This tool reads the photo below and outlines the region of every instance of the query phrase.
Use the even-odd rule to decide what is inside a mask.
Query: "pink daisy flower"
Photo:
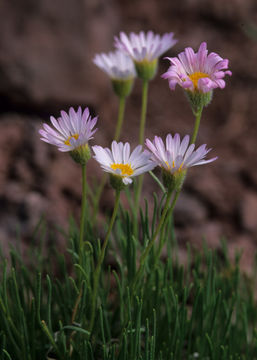
[[[208,56],[207,43],[202,42],[197,53],[194,52],[192,48],[188,47],[176,57],[172,58],[168,58],[171,64],[171,65],[167,72],[162,75],[163,79],[168,79],[170,89],[174,90],[177,83],[186,90],[193,92],[199,92],[206,93],[218,87],[222,89],[225,87],[225,81],[222,79],[227,75],[232,75],[231,71],[227,70],[229,61],[220,57],[218,54],[212,52]]]
[[[166,146],[161,138],[156,136],[152,142],[148,139],[146,139],[146,146],[150,151],[152,155],[152,160],[164,170],[171,174],[175,174],[193,166],[206,164],[215,161],[217,157],[207,160],[204,159],[211,149],[207,149],[205,144],[201,146],[195,150],[195,144],[189,145],[190,136],[186,135],[181,142],[179,134],[175,134],[173,138],[171,134],[168,134],[166,138]]]

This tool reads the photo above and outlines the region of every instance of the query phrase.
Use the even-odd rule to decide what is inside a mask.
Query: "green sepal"
[[[199,91],[194,91],[186,90],[185,92],[188,99],[192,108],[194,114],[198,113],[198,111],[204,107],[207,107],[210,103],[212,99],[213,93],[213,91],[212,90],[206,93],[203,93]]]
[[[122,79],[124,80],[118,79],[112,79],[112,86],[115,93],[118,97],[123,98],[129,96],[131,92],[134,82],[134,78],[130,78],[128,79]]]
[[[170,171],[163,169],[162,168],[162,173],[163,183],[167,190],[168,191],[178,191],[181,189],[185,179],[186,174],[186,170],[179,170],[174,173],[171,173]]]
[[[71,151],[70,154],[73,160],[78,163],[84,166],[91,157],[91,151],[88,144],[84,144]]]
[[[113,189],[117,191],[121,191],[125,189],[126,185],[124,183],[123,184],[122,177],[118,175],[110,174],[110,183]]]
[[[154,78],[157,72],[158,64],[158,59],[153,59],[155,60],[151,61],[144,60],[140,62],[135,62],[135,65],[138,77],[145,81],[149,81]]]

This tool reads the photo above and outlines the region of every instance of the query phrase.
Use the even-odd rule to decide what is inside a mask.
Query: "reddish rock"
[[[219,247],[222,237],[224,237],[224,231],[223,227],[221,223],[217,221],[206,221],[199,226],[195,224],[188,228],[184,231],[177,232],[178,243],[185,246],[188,243],[194,247],[201,249],[204,242],[208,244],[208,246],[214,249]]]
[[[231,242],[228,247],[229,257],[234,260],[236,255],[240,254],[240,267],[247,273],[252,275],[253,273],[253,269],[256,251],[256,242],[257,238],[254,239],[256,241],[253,241],[253,236],[246,235],[242,235],[237,237],[235,241]]]
[[[94,85],[104,85],[103,76],[98,76],[96,68],[92,62],[92,58],[95,52],[107,51],[112,45],[117,20],[114,2],[100,0],[88,2],[82,0],[76,1],[76,4],[68,0],[59,0],[53,1],[49,0],[29,1],[25,3],[14,3],[7,0],[3,0],[0,5],[1,13],[0,31],[2,35],[0,41],[1,52],[0,57],[0,68],[2,75],[0,83],[0,92],[4,93],[8,91],[12,101],[26,102],[31,101],[39,105],[50,101],[54,102],[74,104],[94,101],[98,89]],[[89,74],[96,74],[95,78]]]
[[[257,233],[257,192],[249,191],[248,191],[244,193],[241,205],[240,213],[241,213],[242,224],[244,228],[252,232]]]
[[[190,195],[189,195],[186,191],[182,192],[176,204],[174,215],[175,217],[175,223],[178,224],[185,226],[190,226],[192,223],[197,224],[202,222],[206,220],[207,216],[207,209],[203,204],[198,198],[191,195]]]

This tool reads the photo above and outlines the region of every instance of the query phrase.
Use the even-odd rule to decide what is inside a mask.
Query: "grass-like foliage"
[[[144,271],[135,283],[137,260],[136,254],[144,249],[153,231],[153,226],[150,222],[146,203],[145,211],[141,211],[141,233],[143,241],[140,243],[133,235],[133,222],[128,212],[121,208],[115,224],[100,280],[95,323],[91,333],[87,330],[92,309],[92,295],[94,264],[100,253],[100,239],[97,240],[89,223],[86,224],[88,241],[84,245],[82,266],[78,265],[79,233],[74,221],[70,221],[70,229],[67,235],[67,252],[63,255],[57,248],[42,251],[45,233],[45,224],[41,223],[34,235],[37,245],[32,248],[24,261],[19,252],[13,248],[10,251],[10,267],[2,258],[0,293],[0,359],[5,360],[82,359],[117,359],[121,360],[138,359],[146,360],[161,359],[257,360],[257,307],[254,299],[255,279],[243,275],[239,268],[239,255],[232,263],[228,258],[227,250],[225,244],[220,251],[209,250],[204,245],[202,251],[191,251],[189,245],[186,265],[180,263],[171,219],[162,230],[159,241],[153,246],[146,262]],[[167,250],[167,256],[161,260],[154,255],[158,252],[160,242]],[[153,224],[160,218],[161,210],[155,201]],[[78,278],[82,286],[78,287]]]

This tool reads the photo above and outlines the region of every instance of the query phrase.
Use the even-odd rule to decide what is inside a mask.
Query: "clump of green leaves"
[[[228,258],[225,244],[219,251],[210,251],[205,245],[202,251],[192,251],[189,246],[186,266],[180,263],[171,219],[162,230],[159,241],[150,251],[145,267],[136,284],[133,281],[136,273],[137,255],[145,248],[154,229],[154,224],[162,214],[156,199],[152,224],[150,224],[146,202],[145,212],[141,211],[141,243],[133,235],[133,225],[130,214],[121,208],[116,221],[104,268],[101,275],[97,304],[96,320],[92,332],[88,331],[91,308],[94,264],[100,253],[100,241],[88,222],[87,242],[83,245],[83,266],[78,265],[79,234],[75,224],[71,220],[69,234],[66,234],[69,249],[66,254],[61,254],[58,249],[41,250],[39,245],[31,247],[25,263],[19,252],[13,248],[10,251],[10,262],[5,261],[2,256],[1,269],[0,298],[0,356],[1,360],[86,359],[150,360],[159,359],[252,360],[257,359],[257,307],[254,298],[255,278],[246,277],[239,269],[239,255],[232,263]],[[158,253],[160,244],[167,249],[165,259],[160,260]],[[38,240],[45,231],[45,225],[41,224],[34,236]],[[81,282],[79,287],[78,278]]]

